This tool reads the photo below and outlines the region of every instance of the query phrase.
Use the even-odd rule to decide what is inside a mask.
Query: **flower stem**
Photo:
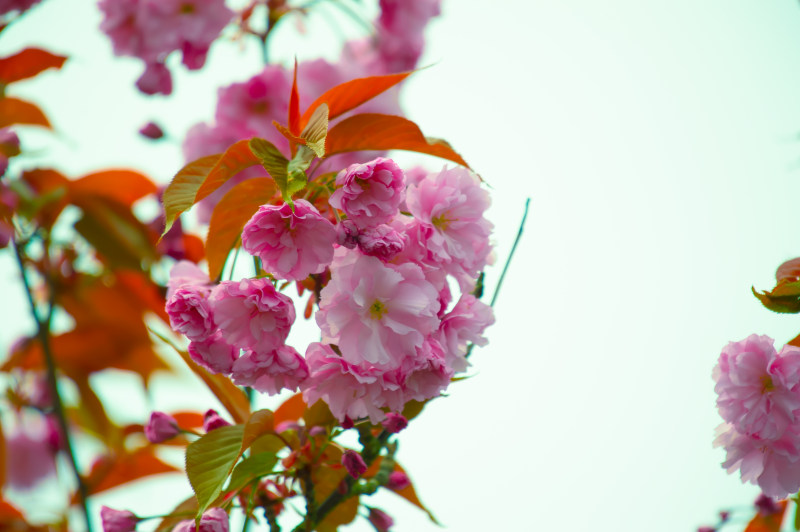
[[[530,202],[530,198],[527,198],[525,204],[523,216],[519,226],[518,232],[504,266],[497,284],[492,298],[490,304],[493,307],[496,301],[505,276],[522,235],[528,212]]]
[[[26,272],[22,256],[23,248],[13,237],[12,239],[15,255],[20,272],[32,316],[37,325],[37,335],[42,348],[46,366],[47,381],[53,398],[53,408],[64,443],[70,465],[76,478],[80,504],[82,508],[87,532],[91,532],[92,528],[87,503],[88,491],[79,471],[61,398],[58,388],[55,360],[50,346],[50,329],[55,303],[55,291],[47,275],[46,276],[49,294],[46,314],[43,319],[37,310],[33,295],[32,288]],[[47,247],[46,241],[43,246]]]

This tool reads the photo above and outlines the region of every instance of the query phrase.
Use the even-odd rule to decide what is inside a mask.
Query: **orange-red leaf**
[[[0,422],[0,493],[5,481],[6,473],[5,469],[6,465],[6,446],[4,432],[3,434],[1,419]]]
[[[165,212],[165,226],[162,236],[168,232],[177,218],[182,213],[194,205],[197,192],[201,185],[223,155],[218,154],[204,157],[185,165],[174,177],[164,192],[162,200]]]
[[[176,421],[179,427],[183,429],[192,429],[202,427],[204,422],[204,418],[203,414],[196,412],[181,411],[181,412],[170,413]]]
[[[366,102],[407,78],[412,72],[400,73],[354,79],[336,86],[328,90],[316,99],[304,113],[300,121],[298,132],[308,124],[310,118],[316,109],[323,103],[327,104],[329,109],[329,121]]]
[[[777,282],[786,281],[792,282],[800,280],[800,258],[795,258],[781,264],[778,268],[775,275]]]
[[[425,137],[415,123],[402,117],[389,115],[367,113],[353,116],[345,119],[329,130],[326,145],[326,156],[346,152],[368,150],[389,150],[394,149],[410,151],[432,155],[446,159],[467,167],[467,163],[443,140]]]
[[[158,188],[149,178],[137,172],[128,170],[107,170],[86,175],[70,183],[70,191],[74,199],[85,197],[98,197],[112,200],[127,206],[146,196],[157,192]]]
[[[238,173],[250,167],[261,164],[259,160],[251,151],[249,145],[249,139],[243,139],[230,146],[222,155],[210,171],[197,192],[193,202],[198,202],[215,191],[232,177]]]
[[[277,191],[274,181],[269,178],[252,178],[236,185],[218,202],[212,213],[206,242],[205,253],[208,263],[210,279],[216,279],[221,273],[230,250],[235,247],[245,224],[258,209],[260,205],[267,204],[276,195]]]
[[[7,127],[13,125],[36,125],[50,128],[51,126],[48,120],[42,111],[35,105],[29,102],[13,98],[4,98],[0,100],[0,127]]]
[[[306,404],[303,399],[301,394],[298,393],[285,400],[274,412],[274,425],[276,426],[285,421],[296,421],[302,418],[306,408]]]
[[[787,506],[787,501],[783,500],[778,502],[779,511],[775,513],[765,515],[760,512],[749,522],[744,532],[779,532]]]
[[[293,83],[290,96],[288,116],[288,122],[289,130],[293,135],[298,136],[300,135],[302,128],[300,124],[299,97],[299,93],[297,83],[297,59],[295,58],[294,68]],[[294,149],[292,149],[292,154],[294,153]]]
[[[56,55],[41,49],[35,48],[27,48],[14,55],[8,57],[0,58],[0,83],[7,84],[32,77],[49,68],[53,68],[60,69],[68,57]]]
[[[148,446],[131,453],[113,457],[108,456],[98,459],[94,464],[86,480],[89,495],[93,495],[135,480],[162,473],[166,473],[179,471],[179,469],[163,462],[153,455],[154,447]]]
[[[401,490],[394,490],[394,493],[405,499],[422,510],[427,514],[431,521],[438,524],[438,522],[430,510],[422,504],[417,495],[412,483],[408,483],[410,484]],[[395,463],[394,467],[394,471],[397,471],[405,473],[405,471],[399,464]]]

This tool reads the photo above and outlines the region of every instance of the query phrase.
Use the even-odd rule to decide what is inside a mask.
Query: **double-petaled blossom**
[[[403,250],[405,243],[403,235],[395,230],[390,225],[382,224],[377,226],[365,228],[358,236],[358,245],[360,250],[367,255],[376,257],[386,262],[391,260]]]
[[[260,392],[272,395],[279,393],[282,389],[295,390],[308,376],[309,372],[305,359],[292,347],[285,345],[272,351],[266,352],[245,351],[241,357],[235,363],[232,370],[232,379],[237,385],[248,386]]]
[[[211,308],[208,298],[210,291],[208,287],[200,285],[184,285],[174,290],[166,303],[166,309],[172,329],[184,335],[192,341],[201,341],[207,339],[215,330]]]
[[[489,342],[483,335],[484,330],[495,322],[495,318],[491,307],[482,302],[472,295],[463,294],[452,310],[442,317],[438,338],[444,348],[447,364],[457,372],[465,370],[469,366],[465,356],[468,342],[479,346],[484,346]]]
[[[402,171],[393,160],[379,157],[367,163],[351,165],[337,175],[335,183],[338,187],[329,199],[331,205],[341,210],[359,227],[372,227],[390,222],[399,212],[399,206],[404,198],[404,177]]]
[[[490,260],[491,246],[489,240],[493,225],[482,216],[490,204],[489,195],[481,186],[477,176],[464,167],[454,167],[428,176],[408,188],[406,202],[409,210],[414,217],[414,222],[407,226],[409,240],[417,243],[421,260],[432,265],[438,265],[457,279],[463,292],[470,291],[478,274]]]
[[[280,205],[262,205],[244,226],[241,239],[243,248],[251,254],[260,258],[264,269],[279,278],[290,280],[301,280],[314,273],[321,273],[332,260],[336,238],[336,230],[331,222],[322,216],[316,208],[307,201],[301,199],[294,201],[294,209],[287,203]]]
[[[135,530],[140,518],[131,512],[126,510],[116,510],[102,505],[100,512],[101,522],[104,532],[132,532]]]
[[[144,427],[144,432],[147,439],[152,443],[160,443],[168,440],[176,436],[180,433],[180,429],[174,417],[161,411],[155,411],[151,413],[149,421]]]
[[[421,347],[426,337],[439,327],[437,291],[426,279],[420,267],[414,263],[385,264],[378,259],[339,247],[331,267],[331,279],[322,291],[319,310],[315,318],[322,331],[324,342],[337,344],[344,358],[351,363],[358,364],[365,362],[386,368],[397,367],[404,358],[415,355],[417,348]]]
[[[185,520],[180,522],[173,528],[173,532],[229,532],[229,519],[227,513],[222,508],[214,507],[205,511],[202,515],[199,524],[197,528],[194,520]]]
[[[170,271],[170,276],[167,285],[167,291],[166,296],[169,300],[178,288],[189,286],[196,287],[204,287],[210,289],[211,286],[207,274],[202,271],[196,264],[187,260],[181,260],[174,265]]]
[[[189,343],[188,352],[191,358],[199,365],[211,373],[220,374],[227,374],[231,373],[234,363],[238,358],[240,349],[226,342],[220,330],[216,330],[214,333],[202,340],[196,340]]]
[[[734,425],[741,432],[765,439],[778,439],[789,425],[797,423],[800,412],[800,348],[785,346],[778,354],[773,345],[774,341],[766,336],[752,335],[742,341],[729,343],[723,350],[713,371],[713,376],[716,383],[715,389],[718,395],[717,404],[720,413],[724,420]]]
[[[268,278],[244,279],[238,282],[224,281],[212,290],[210,299],[215,321],[225,341],[239,348],[262,352],[272,351],[284,344],[295,318],[295,310],[291,299],[276,291]]]

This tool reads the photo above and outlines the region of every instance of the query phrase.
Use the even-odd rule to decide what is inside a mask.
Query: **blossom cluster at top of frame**
[[[325,215],[304,199],[295,200],[293,204],[263,205],[244,227],[241,239],[243,249],[260,259],[261,267],[273,277],[249,278],[210,285],[207,276],[190,262],[180,262],[172,269],[166,307],[173,329],[190,338],[189,352],[194,360],[211,372],[230,375],[234,383],[272,394],[299,387],[309,405],[322,398],[339,420],[369,417],[373,423],[383,419],[385,410],[399,412],[409,400],[421,401],[437,396],[447,387],[454,373],[466,369],[467,344],[486,345],[483,330],[495,320],[490,307],[471,295],[477,276],[491,259],[490,235],[492,226],[483,215],[490,201],[477,176],[464,167],[446,168],[437,173],[403,172],[392,159],[378,158],[367,163],[354,164],[338,173]],[[277,280],[301,281],[314,274],[324,281],[315,318],[323,341],[309,344],[303,356],[285,343],[296,316],[292,299],[276,290]],[[460,295],[455,302],[448,283],[449,276],[459,285]]]
[[[715,446],[723,446],[727,454],[723,466],[731,473],[739,469],[742,481],[757,484],[767,496],[783,498],[800,490],[800,348],[787,345],[777,352],[772,338],[754,334],[738,342],[730,342],[723,350],[713,371],[718,410],[725,422],[718,427]]]

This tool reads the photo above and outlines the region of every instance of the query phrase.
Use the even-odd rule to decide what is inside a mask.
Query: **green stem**
[[[490,304],[493,307],[497,299],[499,292],[512,259],[518,244],[521,238],[528,213],[530,198],[527,198],[525,204],[523,216],[519,226],[518,232],[515,239],[497,284],[492,298]]]
[[[70,465],[76,478],[80,504],[83,511],[87,532],[92,532],[91,521],[87,505],[88,491],[81,475],[77,464],[62,400],[58,388],[55,360],[50,346],[50,330],[55,303],[55,290],[46,274],[49,295],[46,316],[42,318],[37,310],[30,282],[27,275],[22,257],[22,246],[12,237],[13,247],[30,308],[31,314],[37,325],[37,335],[41,345],[46,365],[47,380],[53,399],[53,407],[64,443]],[[47,248],[47,242],[43,242],[45,249]]]

